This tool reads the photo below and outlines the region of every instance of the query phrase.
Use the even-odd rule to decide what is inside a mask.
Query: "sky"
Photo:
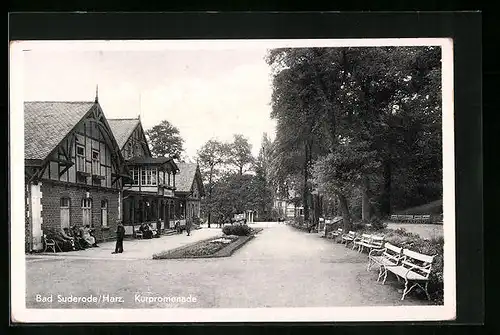
[[[148,129],[166,119],[178,128],[184,141],[185,156],[192,159],[203,144],[213,138],[223,141],[231,141],[234,134],[238,133],[247,137],[252,145],[253,154],[257,156],[264,131],[274,139],[275,121],[270,118],[270,101],[272,92],[270,70],[264,59],[266,49],[262,47],[253,49],[221,49],[124,51],[114,50],[32,50],[24,52],[24,101],[93,101],[98,87],[99,102],[107,118],[133,118],[140,115],[144,130]]]

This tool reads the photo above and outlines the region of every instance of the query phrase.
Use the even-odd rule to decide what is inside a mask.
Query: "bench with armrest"
[[[369,253],[367,271],[370,271],[372,266],[376,264],[379,266],[379,275],[376,282],[378,282],[385,273],[383,270],[383,265],[394,266],[399,265],[403,257],[402,252],[402,248],[396,246],[388,242],[384,243],[384,248],[380,249],[372,249]]]
[[[399,220],[399,215],[396,215],[394,214],[390,216],[390,220],[393,222],[398,222]]]
[[[382,249],[384,244],[384,237],[375,235],[363,234],[360,239],[355,240],[354,243],[358,248],[358,252],[363,252],[364,249],[367,248],[369,252],[373,249]]]
[[[425,215],[421,215],[420,218],[420,222],[423,223],[430,223],[431,217],[431,215],[429,214]]]
[[[334,230],[328,233],[327,238],[333,238],[333,239],[337,238],[337,237],[342,235],[343,231],[343,229],[341,228],[336,229],[338,230]]]
[[[356,233],[354,231],[350,231],[346,234],[343,234],[342,236],[341,243],[345,243],[346,246],[346,248],[349,243],[350,242],[354,242],[357,237]],[[353,243],[353,247],[354,249],[354,245]]]
[[[138,239],[142,239],[143,237],[143,233],[140,229],[140,227],[135,227],[133,233],[134,237]]]
[[[369,243],[370,240],[372,235],[368,234],[363,234],[360,236],[358,236],[354,239],[353,244],[353,249],[358,248],[358,252],[359,251],[361,247],[360,246],[361,244],[365,244]]]
[[[45,252],[50,249],[55,253],[57,252],[56,249],[57,248],[61,249],[60,248],[57,244],[54,239],[52,239],[48,238],[46,234],[43,234],[42,237],[43,237],[44,251]]]
[[[414,215],[413,222],[416,223],[429,223],[430,221],[431,216],[429,215]]]
[[[403,222],[409,222],[407,223],[413,222],[414,219],[414,215],[399,215],[399,220]]]
[[[407,249],[403,249],[401,261],[397,265],[387,264],[381,264],[382,274],[384,277],[383,284],[387,277],[387,273],[390,272],[394,274],[399,279],[401,278],[405,280],[405,286],[401,300],[404,300],[405,297],[413,288],[418,287],[424,291],[429,301],[431,299],[427,289],[429,280],[429,277],[432,270],[432,265],[435,255],[432,256],[423,254]],[[409,286],[410,282],[414,285]]]

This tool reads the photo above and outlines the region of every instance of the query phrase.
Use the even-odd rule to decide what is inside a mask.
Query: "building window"
[[[169,171],[168,174],[168,178],[167,185],[170,186],[171,186],[171,176]]]
[[[108,215],[107,217],[108,211],[108,201],[106,200],[102,200],[101,203],[101,223],[102,227],[108,227]]]
[[[60,208],[61,224],[61,228],[70,228],[70,199],[66,197],[64,197],[60,199]]]
[[[76,165],[77,171],[85,172],[85,147],[81,145],[77,145],[76,148]]]
[[[82,221],[83,227],[87,225],[92,226],[92,199],[90,198],[84,198],[81,205],[82,211]]]
[[[132,170],[133,185],[139,185],[139,171],[140,171],[138,167],[134,167]]]
[[[157,169],[155,168],[143,168],[141,171],[141,185],[144,186],[156,186],[157,184]]]
[[[97,150],[92,150],[92,173],[95,175],[100,175],[100,166],[99,151]]]

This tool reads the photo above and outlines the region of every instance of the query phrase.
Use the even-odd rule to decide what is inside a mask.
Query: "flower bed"
[[[253,238],[256,234],[263,229],[252,229],[251,234],[247,236],[225,235],[214,237],[204,240],[185,246],[153,255],[153,259],[168,259],[191,258],[201,258],[224,257],[230,256],[238,249]]]

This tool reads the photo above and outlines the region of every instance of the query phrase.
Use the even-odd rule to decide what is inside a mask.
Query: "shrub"
[[[372,217],[370,221],[371,227],[375,230],[381,230],[387,227],[387,223],[386,225],[379,217]]]
[[[250,235],[252,231],[252,229],[247,225],[229,225],[223,227],[222,232],[226,235],[246,236]]]
[[[304,218],[301,216],[297,216],[299,217],[295,217],[294,220],[294,225],[301,226],[304,224]]]
[[[352,224],[352,230],[355,231],[360,231],[365,229],[366,228],[366,224],[360,221],[361,222],[356,222]],[[343,220],[341,223],[341,228],[343,225]]]

